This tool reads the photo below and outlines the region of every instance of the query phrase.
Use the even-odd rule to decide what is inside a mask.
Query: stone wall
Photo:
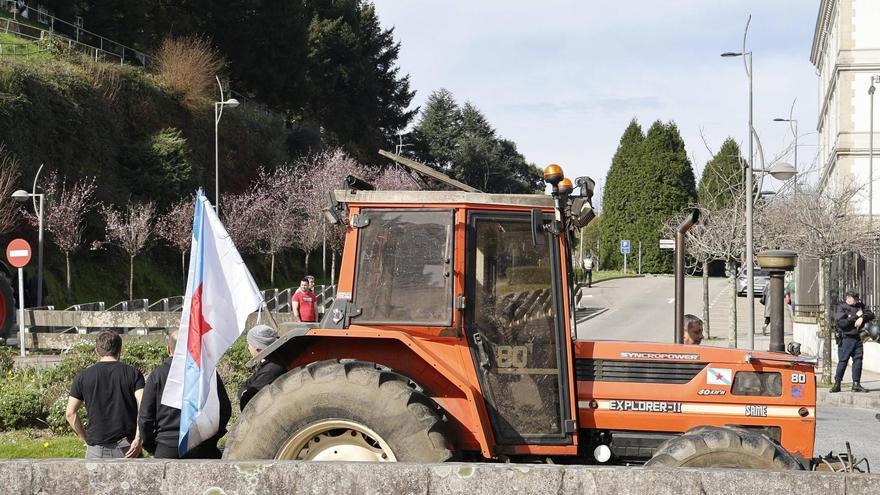
[[[528,494],[681,494],[731,494],[793,493],[799,495],[876,495],[880,489],[880,475],[731,470],[662,469],[544,465],[488,464],[461,464],[316,463],[281,461],[240,462],[214,461],[164,461],[158,460],[114,461],[57,460],[35,461],[0,461],[0,485],[6,495],[71,493],[79,495],[102,494],[266,494],[283,493],[306,494],[442,494],[465,493],[469,495]]]

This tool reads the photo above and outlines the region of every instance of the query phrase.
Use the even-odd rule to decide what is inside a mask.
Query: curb
[[[614,280],[626,278],[642,278],[646,276],[644,275],[632,274],[634,275],[621,275],[615,276],[597,281],[592,281],[592,285],[602,284],[601,283]],[[578,286],[582,288],[587,288],[586,284],[579,283]]]
[[[823,405],[837,407],[856,408],[880,411],[880,397],[871,394],[847,392],[843,391],[833,394],[830,393],[828,389],[817,389],[816,398],[817,405]]]

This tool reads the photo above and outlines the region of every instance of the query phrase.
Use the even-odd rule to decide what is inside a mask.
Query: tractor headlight
[[[731,395],[754,396],[782,396],[782,385],[781,374],[778,372],[752,372],[742,371],[736,373],[731,389]]]

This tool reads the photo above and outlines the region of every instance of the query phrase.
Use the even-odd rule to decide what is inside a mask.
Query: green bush
[[[31,426],[41,426],[45,424],[46,412],[43,399],[42,381],[35,371],[31,369],[8,371],[0,382],[0,430],[14,429]]]
[[[234,343],[221,359],[218,365],[218,370],[233,406],[233,413],[238,413],[238,390],[243,383],[249,378],[253,370],[247,369],[245,365],[251,358],[247,348],[246,336],[242,335]]]
[[[11,348],[5,347],[0,347],[0,375],[4,374],[12,370],[14,365],[14,361],[15,353]]]
[[[67,350],[63,355],[61,363],[53,369],[12,369],[11,366],[0,374],[0,431],[28,427],[47,427],[58,433],[70,432],[65,413],[69,390],[76,375],[97,360],[94,344],[85,340]],[[222,377],[235,411],[237,411],[237,390],[251,373],[245,367],[245,363],[250,359],[245,338],[241,336],[219,362],[218,371]],[[124,343],[121,361],[136,367],[146,375],[162,363],[167,354],[165,343],[150,341]],[[87,415],[84,407],[80,412],[83,423],[87,425]],[[7,355],[7,351],[0,351],[0,357]]]

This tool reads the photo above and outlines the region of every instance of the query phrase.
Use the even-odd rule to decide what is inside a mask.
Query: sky
[[[433,91],[446,87],[461,104],[467,100],[483,111],[500,136],[514,141],[527,160],[541,167],[552,162],[562,165],[569,178],[588,175],[602,185],[624,129],[635,117],[645,130],[656,120],[676,122],[698,179],[706,163],[728,135],[738,141],[746,154],[748,122],[748,82],[742,58],[721,58],[721,52],[741,51],[745,24],[751,13],[747,49],[753,52],[754,122],[767,162],[777,158],[793,164],[793,132],[787,123],[773,122],[773,118],[788,118],[794,99],[793,118],[798,120],[798,169],[807,170],[814,166],[817,148],[818,78],[809,59],[819,0],[637,0],[610,1],[588,0],[373,0],[382,25],[394,29],[394,38],[402,44],[398,61],[401,72],[410,74],[412,89],[418,91],[412,105],[420,107]],[[772,179],[764,189],[774,189]]]

